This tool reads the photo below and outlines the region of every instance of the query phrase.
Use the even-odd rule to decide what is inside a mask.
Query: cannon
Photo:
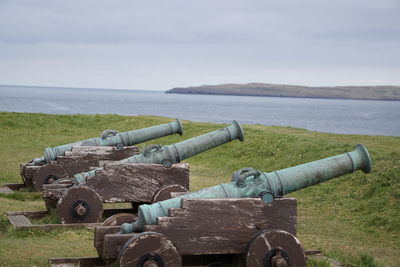
[[[140,151],[133,145],[172,134],[178,133],[182,135],[183,129],[180,119],[176,121],[156,126],[119,133],[113,130],[106,130],[102,132],[101,137],[93,138],[77,142],[49,148],[45,148],[43,157],[34,159],[26,164],[21,164],[20,172],[25,185],[38,191],[42,191],[42,185],[51,183],[61,178],[69,178],[78,173],[89,170],[92,167],[99,167],[99,161],[115,161],[124,159],[136,154]]]
[[[305,254],[300,242],[296,237],[296,200],[292,198],[282,198],[283,195],[359,170],[369,174],[371,170],[371,159],[365,146],[357,145],[354,151],[296,166],[268,173],[249,168],[242,169],[234,173],[231,182],[207,188],[149,205],[145,204],[139,207],[136,221],[112,227],[96,227],[95,231],[94,244],[101,258],[106,261],[117,260],[119,267],[132,266],[181,266],[193,255],[237,255],[244,265],[249,267],[266,266],[305,266]]]
[[[151,145],[145,148],[142,154],[136,155],[119,161],[116,163],[161,163],[163,166],[168,167],[175,163],[179,163],[183,160],[233,140],[238,139],[244,142],[244,133],[242,128],[237,121],[233,121],[232,125],[215,131],[171,145],[165,146],[155,145]],[[84,173],[76,174],[73,179],[75,184],[85,183],[87,177],[95,175],[96,171],[101,170],[101,168],[97,168],[95,169]]]
[[[113,146],[121,148],[125,146],[130,146],[176,133],[183,134],[183,128],[179,119],[173,122],[151,127],[119,133],[114,130],[106,130],[102,132],[101,137],[97,137],[55,147],[45,148],[44,153],[44,157],[38,158],[32,160],[32,165],[38,165],[43,163],[47,163],[51,161],[56,160],[58,156],[62,156],[66,151],[70,151],[75,146]]]
[[[103,202],[128,202],[139,203],[151,203],[159,200],[170,191],[182,187],[179,191],[187,191],[189,184],[189,175],[188,164],[178,164],[183,160],[236,139],[244,141],[244,131],[238,122],[234,121],[231,125],[227,127],[168,146],[158,146],[150,145],[150,148],[145,148],[144,153],[113,163],[107,164],[103,167],[84,173],[75,175],[73,179],[49,185],[45,185],[43,194],[48,210],[56,206],[57,213],[62,223],[82,223],[97,222],[101,218],[103,210]]]

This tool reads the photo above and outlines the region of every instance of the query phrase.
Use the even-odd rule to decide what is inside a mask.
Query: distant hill
[[[176,88],[166,91],[166,93],[189,94],[205,94],[228,95],[253,96],[288,97],[317,98],[350,99],[390,100],[400,100],[400,86],[347,86],[325,87],[313,87],[290,85],[267,84],[263,83],[251,83],[247,84],[232,84],[210,85],[205,85],[196,87]]]

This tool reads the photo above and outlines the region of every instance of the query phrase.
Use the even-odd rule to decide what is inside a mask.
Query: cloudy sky
[[[6,84],[156,90],[165,90],[175,87],[209,84],[257,82],[308,85],[400,85],[400,0],[336,0],[332,1],[310,0],[237,0],[204,0],[200,1],[154,0],[139,1],[129,0],[62,0],[0,0],[0,84]]]

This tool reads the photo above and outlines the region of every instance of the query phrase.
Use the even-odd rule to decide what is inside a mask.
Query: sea
[[[167,94],[159,91],[71,88],[14,86],[0,85],[0,111],[58,114],[101,114],[142,115],[154,115],[196,121],[223,123],[231,123],[234,119],[243,124],[258,124],[272,126],[280,126],[302,128],[314,131],[343,134],[396,136],[400,136],[400,101],[300,98],[211,95],[177,94]]]

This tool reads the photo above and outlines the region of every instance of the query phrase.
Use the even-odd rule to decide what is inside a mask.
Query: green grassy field
[[[298,237],[306,249],[321,249],[327,255],[344,263],[348,266],[400,266],[400,137],[343,135],[319,133],[300,129],[254,125],[244,125],[246,142],[235,141],[189,159],[191,175],[191,191],[230,180],[232,172],[243,167],[253,167],[263,171],[272,171],[351,151],[358,142],[367,146],[373,161],[373,171],[368,175],[358,172],[290,194],[298,199]],[[96,136],[104,129],[114,129],[122,131],[146,127],[172,121],[167,118],[144,116],[133,117],[114,115],[55,115],[0,112],[0,183],[20,183],[19,164],[41,155],[45,147],[58,145]],[[21,210],[46,209],[39,193],[21,192],[13,195],[0,194],[0,266],[46,266],[48,257],[96,256],[92,243],[93,234],[92,230],[57,230],[49,232],[12,230],[4,214],[6,211]],[[184,121],[185,132],[183,137],[176,135],[163,138],[139,146],[151,143],[169,144],[220,128],[222,124],[201,123]],[[309,266],[326,266],[321,263],[312,262]]]

